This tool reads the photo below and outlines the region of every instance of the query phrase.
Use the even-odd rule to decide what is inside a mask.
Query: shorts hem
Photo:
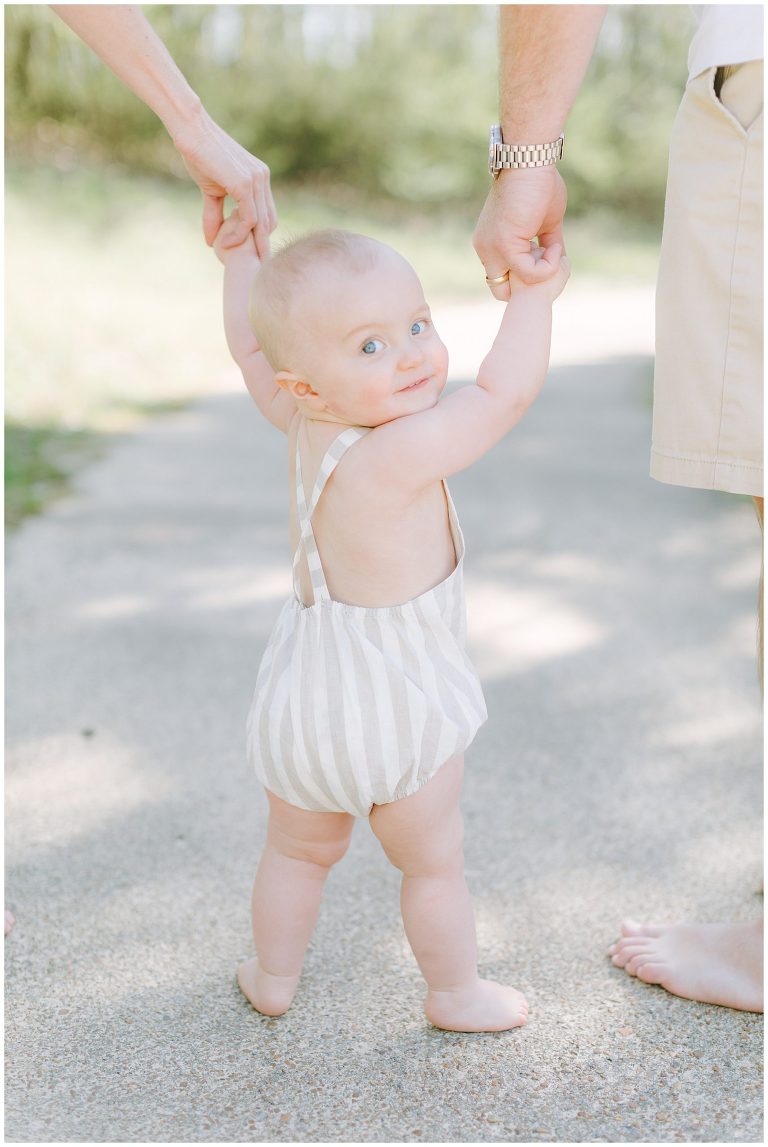
[[[487,712],[468,738],[428,774],[419,776],[418,781],[398,784],[393,795],[385,800],[373,800],[365,812],[360,807],[352,809],[351,804],[346,807],[322,805],[310,805],[293,796],[279,791],[268,782],[265,774],[260,767],[258,755],[251,758],[256,777],[265,790],[294,807],[311,812],[344,812],[361,819],[367,819],[374,806],[387,805],[415,794],[438,774],[440,770],[452,757],[464,753],[474,739],[477,732],[487,719]]]
[[[429,774],[425,776],[420,777],[417,782],[399,786],[391,798],[386,801],[374,802],[373,806],[387,805],[406,798],[415,794],[435,777],[449,760],[456,756],[464,753],[471,742],[474,738],[475,734],[462,747],[457,749]]]
[[[715,459],[690,458],[678,455],[664,453],[656,449],[651,450],[650,477],[665,483],[759,497],[763,497],[763,467],[745,462],[728,462]]]
[[[434,779],[450,758],[450,757],[444,761],[432,772],[425,776],[419,778],[415,783],[411,783],[404,786],[399,786],[392,797],[388,801],[382,802],[374,802],[374,805],[387,805],[414,795],[429,782]]]

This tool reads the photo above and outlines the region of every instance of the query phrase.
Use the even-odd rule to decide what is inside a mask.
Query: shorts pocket
[[[741,135],[746,135],[751,127],[762,114],[763,104],[763,61],[750,61],[741,64],[711,68],[707,77],[710,93],[720,111],[738,128]]]

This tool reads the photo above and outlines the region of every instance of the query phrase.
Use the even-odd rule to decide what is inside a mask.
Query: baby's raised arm
[[[546,281],[530,286],[511,281],[512,292],[493,346],[480,367],[475,385],[463,387],[439,401],[432,409],[398,420],[380,428],[378,448],[389,455],[390,472],[416,488],[457,472],[469,466],[499,442],[522,417],[540,392],[548,369],[550,347],[552,303],[564,288],[571,270],[559,245],[553,245],[544,257],[553,264],[553,273]]]
[[[243,242],[235,246],[226,246],[237,233],[238,218],[235,210],[218,232],[214,245],[215,253],[224,266],[223,299],[223,311],[226,340],[233,358],[241,370],[246,387],[263,415],[286,434],[297,405],[290,393],[276,384],[274,372],[261,351],[249,320],[249,301],[252,284],[261,264],[249,234]]]

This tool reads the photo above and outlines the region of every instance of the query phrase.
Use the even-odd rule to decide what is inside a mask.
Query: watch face
[[[490,129],[489,152],[489,170],[493,175],[496,170],[496,149],[497,145],[502,143],[501,125],[492,125]]]

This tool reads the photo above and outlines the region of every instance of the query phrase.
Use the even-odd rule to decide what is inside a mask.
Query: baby
[[[427,986],[424,1014],[435,1027],[465,1032],[506,1030],[526,1023],[528,1006],[521,992],[478,976],[474,914],[464,875],[460,798],[465,750],[487,715],[479,679],[464,650],[463,535],[444,479],[476,462],[520,420],[543,385],[548,363],[552,305],[570,272],[558,246],[546,251],[553,273],[535,287],[515,284],[496,339],[475,381],[445,397],[448,354],[432,323],[419,280],[407,261],[382,242],[343,231],[323,231],[300,238],[261,265],[251,240],[233,247],[236,212],[220,230],[214,249],[224,265],[224,316],[228,346],[260,411],[289,438],[294,593],[283,607],[261,663],[248,722],[249,753],[270,805],[267,835],[251,898],[256,957],[238,967],[239,987],[258,1012],[280,1016],[291,1004],[319,910],[324,879],[348,848],[355,817],[367,817],[388,858],[402,873],[401,907],[405,931]]]

